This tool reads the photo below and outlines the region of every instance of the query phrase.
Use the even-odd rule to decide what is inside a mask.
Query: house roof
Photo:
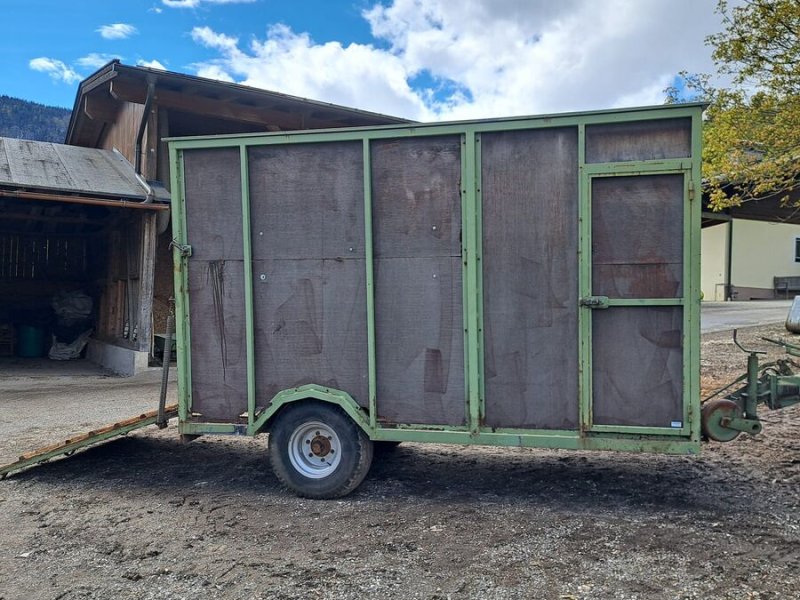
[[[37,197],[56,196],[65,201],[82,199],[125,203],[140,203],[150,199],[157,204],[169,200],[169,195],[160,185],[148,183],[138,178],[132,165],[118,152],[105,150],[10,138],[0,138],[0,195],[24,197]]]
[[[208,116],[255,124],[266,131],[271,126],[288,130],[380,125],[412,122],[395,117],[226,82],[144,67],[127,66],[115,59],[84,80],[79,86],[65,142],[72,145],[94,146],[104,124],[113,120],[121,102],[145,103],[148,83],[154,83],[157,102],[160,106]]]

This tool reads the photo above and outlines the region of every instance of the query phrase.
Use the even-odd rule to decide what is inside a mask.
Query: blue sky
[[[715,0],[394,0],[74,0],[3,0],[5,36],[0,37],[1,64],[0,93],[51,105],[71,107],[79,81],[114,56],[126,64],[144,64],[422,120],[500,116],[660,103],[665,89],[680,70],[709,71],[713,68],[703,38],[719,29],[720,17],[714,13]]]

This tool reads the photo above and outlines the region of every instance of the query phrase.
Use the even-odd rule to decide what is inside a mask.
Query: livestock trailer
[[[269,458],[279,479],[298,494],[320,498],[344,495],[360,484],[371,464],[374,443],[423,442],[694,454],[701,442],[699,379],[701,104],[678,105],[506,119],[173,139],[170,145],[180,433],[184,435],[269,433]]]

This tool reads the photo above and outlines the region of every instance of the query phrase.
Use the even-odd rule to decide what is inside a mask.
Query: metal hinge
[[[170,248],[175,248],[180,252],[181,257],[186,258],[192,256],[192,249],[191,245],[186,244],[186,245],[178,243],[177,241],[173,239],[170,244]]]
[[[695,197],[695,187],[693,179],[689,179],[688,184],[688,195],[689,201],[694,201]]]
[[[605,296],[588,296],[580,299],[580,306],[582,306],[594,309],[605,309],[609,307],[609,298]]]

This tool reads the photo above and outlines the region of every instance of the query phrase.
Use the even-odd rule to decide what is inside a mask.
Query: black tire
[[[373,444],[361,428],[339,407],[325,402],[309,400],[288,405],[276,417],[271,426],[268,443],[270,463],[274,473],[284,486],[302,497],[317,499],[337,498],[348,494],[362,482],[370,468],[373,456]]]

